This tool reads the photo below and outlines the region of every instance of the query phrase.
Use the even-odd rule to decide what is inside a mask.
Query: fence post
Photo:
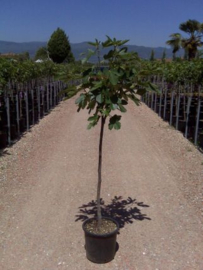
[[[59,81],[59,101],[63,100],[62,99],[62,94],[60,94],[61,88],[61,81]]]
[[[26,118],[27,128],[27,132],[29,129],[29,113],[28,98],[28,89],[26,89],[25,95],[26,109]]]
[[[198,100],[198,104],[196,118],[196,122],[195,133],[194,144],[197,145],[197,140],[198,134],[199,124],[200,112],[201,104],[201,100],[199,96]]]
[[[171,98],[170,111],[170,122],[169,122],[171,126],[172,124],[172,122],[173,110],[174,96],[174,91],[172,91],[171,94]]]
[[[165,89],[164,98],[164,108],[163,119],[165,120],[166,113],[167,99],[167,88]]]
[[[189,96],[188,98],[187,107],[186,116],[187,114],[186,119],[186,123],[185,134],[186,139],[188,135],[188,124],[189,118],[190,108],[192,97],[193,96]]]
[[[53,82],[54,92],[54,108],[56,105],[56,82]]]
[[[154,110],[156,113],[157,103],[157,93],[155,93],[155,97],[154,106]]]
[[[43,117],[45,113],[45,97],[44,93],[45,89],[45,86],[42,86],[41,88],[42,94],[42,98],[43,112]]]
[[[151,96],[151,108],[153,111],[153,105],[154,97],[154,93],[152,91]]]
[[[6,98],[6,104],[7,116],[7,120],[8,134],[8,143],[10,146],[11,142],[11,134],[10,119],[10,103],[8,95]]]
[[[19,109],[19,100],[18,93],[17,91],[16,98],[16,106],[17,118],[16,116],[17,126],[18,136],[20,136],[20,129],[19,122],[20,118]]]
[[[146,102],[145,102],[148,107],[149,99],[149,93],[147,91],[146,96]]]
[[[41,109],[40,104],[41,106],[40,101],[40,85],[37,89],[37,94],[38,108],[38,122],[40,120],[41,116]]]
[[[49,83],[47,83],[47,98],[46,96],[47,100],[47,114],[49,111]]]
[[[176,114],[176,129],[178,129],[179,120],[179,116],[180,104],[180,92],[177,97],[177,101]]]
[[[49,87],[50,91],[50,110],[52,107],[52,92],[53,94],[52,87],[52,83],[50,83],[50,89]]]
[[[34,112],[34,94],[33,89],[31,89],[31,93],[32,107],[32,124],[33,126],[35,121]]]
[[[159,117],[161,117],[161,113],[162,103],[162,99],[163,95],[161,90],[160,98],[159,107],[159,115],[158,113]]]

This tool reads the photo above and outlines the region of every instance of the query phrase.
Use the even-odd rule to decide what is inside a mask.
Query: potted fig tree
[[[122,40],[112,39],[107,36],[107,40],[102,43],[97,40],[88,44],[94,46],[95,50],[90,50],[87,56],[83,61],[83,63],[89,59],[94,53],[98,58],[98,63],[92,67],[88,67],[82,74],[82,82],[78,89],[82,91],[76,101],[78,108],[78,112],[82,109],[87,109],[91,115],[88,119],[89,123],[88,130],[100,123],[99,151],[98,166],[98,173],[97,194],[96,198],[97,206],[97,217],[88,219],[83,224],[83,229],[85,233],[85,245],[87,258],[96,263],[105,263],[110,261],[114,258],[116,250],[116,236],[119,229],[118,223],[112,218],[103,217],[101,214],[101,194],[102,172],[102,148],[105,124],[108,124],[108,128],[118,130],[121,128],[121,117],[118,113],[125,113],[129,99],[133,101],[136,105],[140,105],[140,95],[143,95],[147,90],[156,91],[156,87],[151,82],[146,80],[147,71],[142,69],[141,61],[136,52],[128,52],[127,47],[123,46],[129,40]],[[101,66],[100,57],[100,49],[110,48],[104,56],[105,65]]]

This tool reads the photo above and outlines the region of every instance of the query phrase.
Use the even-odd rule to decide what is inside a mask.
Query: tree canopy
[[[56,63],[61,63],[65,61],[66,59],[66,62],[72,62],[73,60],[73,55],[71,51],[71,47],[69,41],[69,39],[63,29],[57,28],[57,30],[53,32],[48,42],[47,49],[48,47],[49,57]]]
[[[182,47],[185,51],[185,55],[187,56],[188,60],[194,59],[195,58],[198,51],[198,48],[202,46],[203,42],[201,41],[203,34],[203,24],[195,20],[189,20],[180,24],[179,29],[184,32],[189,36],[185,37],[182,37],[180,33],[175,33],[170,35],[171,39],[166,42],[168,45],[172,46],[174,55],[175,57],[175,53]]]
[[[35,58],[33,59],[37,60],[40,59],[41,60],[45,60],[49,59],[49,56],[48,51],[46,47],[40,47],[37,51],[35,55]]]

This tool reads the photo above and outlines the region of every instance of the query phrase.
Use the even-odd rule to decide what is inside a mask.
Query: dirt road
[[[99,126],[89,131],[86,129],[87,123],[87,112],[77,113],[73,98],[62,103],[56,108],[18,142],[13,147],[6,149],[0,159],[0,270],[89,270],[93,269],[130,270],[203,270],[203,226],[202,197],[203,177],[203,155],[178,132],[171,128],[154,113],[144,105],[136,107],[131,103],[128,108],[128,112],[122,116],[122,127],[120,131],[109,131],[106,127],[104,137],[104,151],[102,197],[108,210],[116,216],[121,226],[118,242],[119,248],[113,261],[104,265],[96,265],[88,261],[85,256],[83,232],[81,228],[82,220],[93,212],[92,207],[88,203],[95,199],[96,193],[98,146]]]

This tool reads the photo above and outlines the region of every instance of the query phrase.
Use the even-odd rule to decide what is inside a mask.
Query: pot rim
[[[109,233],[103,234],[98,234],[92,233],[85,229],[85,227],[86,223],[87,223],[92,220],[96,220],[98,218],[94,217],[93,218],[89,218],[84,221],[82,225],[82,227],[84,231],[87,235],[89,235],[93,237],[99,237],[103,238],[108,237],[112,235],[117,234],[119,230],[119,226],[118,222],[114,219],[110,217],[102,217],[102,219],[110,220],[115,223],[115,224],[117,227],[115,230]]]

